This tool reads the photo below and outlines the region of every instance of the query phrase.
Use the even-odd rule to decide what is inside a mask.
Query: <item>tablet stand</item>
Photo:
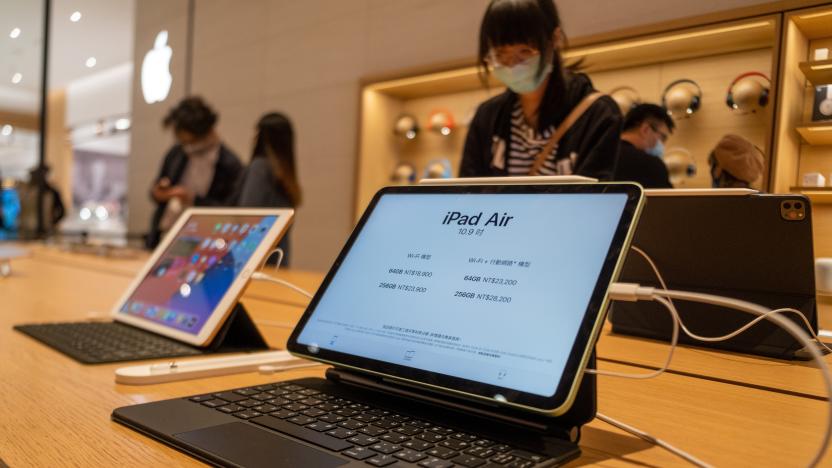
[[[595,418],[597,394],[596,375],[585,373],[572,407],[564,414],[558,417],[550,417],[508,408],[489,406],[458,398],[441,393],[430,392],[418,387],[370,376],[342,368],[334,367],[326,370],[326,379],[333,381],[418,401],[445,409],[494,420],[532,430],[541,434],[577,444],[580,439],[581,427]],[[588,364],[588,368],[595,368],[596,359],[594,350]]]
[[[223,353],[269,349],[268,345],[247,312],[243,304],[238,302],[225,321],[223,325],[209,345],[206,348],[212,352]]]

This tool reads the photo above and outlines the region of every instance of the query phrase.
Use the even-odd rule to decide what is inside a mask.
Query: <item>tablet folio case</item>
[[[738,196],[649,196],[632,243],[646,252],[654,261],[670,289],[714,294],[748,301],[772,308],[790,307],[802,311],[817,331],[811,215],[809,200],[803,196],[754,194]],[[807,359],[800,345],[782,329],[767,321],[763,321],[728,341],[713,343],[695,341],[680,332],[679,342],[786,359]],[[610,314],[613,332],[669,341],[672,325],[670,315],[662,305],[654,302],[614,302]],[[729,333],[748,323],[754,316],[748,313],[708,305],[676,300],[675,304],[683,321],[693,333],[706,336],[717,336]],[[642,256],[630,250],[618,281],[658,286],[656,276]],[[783,215],[783,205],[790,202],[804,203],[805,215],[801,220],[788,220]],[[805,329],[805,324],[794,316],[785,315]]]

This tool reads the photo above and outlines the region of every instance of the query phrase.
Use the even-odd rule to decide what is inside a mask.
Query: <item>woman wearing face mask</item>
[[[606,180],[613,179],[618,151],[622,118],[616,103],[610,98],[595,91],[588,77],[563,67],[560,53],[565,41],[554,0],[492,0],[485,13],[480,29],[479,64],[484,75],[492,73],[509,89],[480,105],[469,127],[460,170],[461,177],[544,175],[581,175]]]
[[[254,207],[296,208],[301,204],[302,194],[297,178],[295,159],[295,139],[292,125],[288,117],[280,113],[268,113],[261,118],[257,125],[257,133],[251,161],[243,176],[237,202],[237,206]],[[284,253],[282,265],[287,267],[290,262],[290,232],[286,232],[279,245]]]

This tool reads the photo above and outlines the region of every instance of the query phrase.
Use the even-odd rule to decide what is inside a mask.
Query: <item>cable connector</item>
[[[644,300],[653,300],[655,292],[655,287],[650,287],[642,286],[636,283],[612,283],[609,289],[608,293],[611,300],[633,302]]]

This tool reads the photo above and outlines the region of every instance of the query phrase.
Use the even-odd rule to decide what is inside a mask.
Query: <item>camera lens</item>
[[[787,210],[790,210],[792,207],[791,203],[787,202],[783,203],[783,208]]]
[[[799,210],[803,208],[803,206],[801,202],[796,202],[794,205],[795,209],[797,209]]]

